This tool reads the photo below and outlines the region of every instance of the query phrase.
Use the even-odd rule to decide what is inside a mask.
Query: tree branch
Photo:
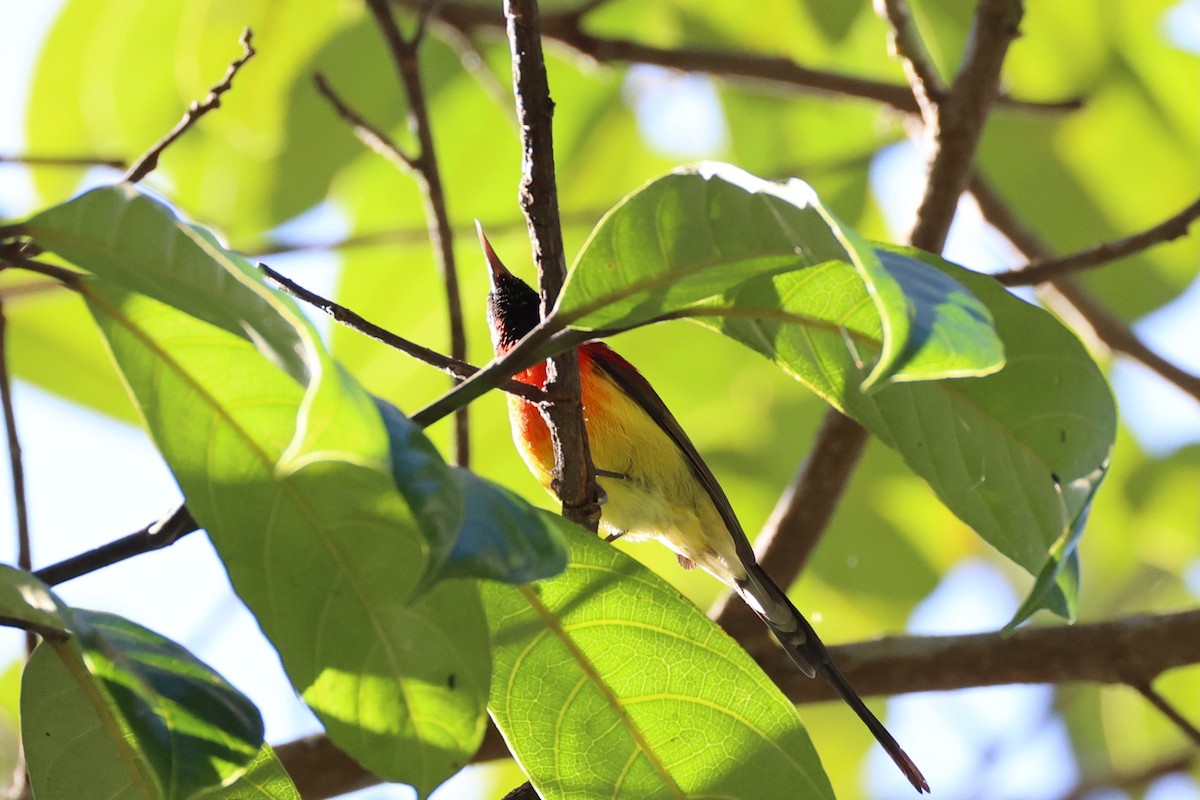
[[[200,529],[184,505],[180,505],[166,517],[124,537],[53,565],[37,570],[34,574],[45,583],[54,586],[138,555],[167,547],[187,535]]]
[[[1152,350],[1125,324],[1074,281],[1064,277],[1048,287],[1055,295],[1074,310],[1090,328],[1094,337],[1112,351],[1121,353],[1143,364],[1196,399],[1200,402],[1200,377],[1192,374]],[[1004,236],[1031,261],[1048,261],[1051,257],[1050,250],[1032,230],[1016,217],[1011,208],[982,176],[975,176],[969,188],[987,222]]]
[[[876,12],[891,25],[889,44],[892,55],[900,60],[921,115],[927,122],[936,116],[935,104],[944,96],[945,88],[935,69],[913,20],[906,0],[876,0]]]
[[[505,0],[504,9],[512,57],[513,81],[523,154],[520,200],[527,222],[541,289],[541,310],[543,319],[549,315],[565,281],[566,263],[563,248],[554,165],[552,123],[553,109],[542,50],[537,0]],[[556,456],[557,488],[564,516],[595,531],[600,517],[599,498],[583,418],[578,360],[574,349],[549,360],[546,390],[556,399],[544,407]]]
[[[422,194],[429,237],[444,284],[448,308],[451,357],[465,362],[467,345],[460,292],[453,248],[453,232],[449,219],[421,77],[418,51],[425,30],[427,17],[433,10],[433,2],[421,3],[416,31],[411,39],[406,40],[401,33],[393,16],[389,0],[366,0],[366,5],[375,18],[390,53],[398,76],[405,90],[409,107],[409,125],[418,142],[419,153],[410,163]],[[464,406],[455,412],[454,443],[455,464],[465,467],[469,466],[470,454],[468,409]]]
[[[1165,716],[1188,738],[1196,745],[1200,747],[1200,729],[1186,718],[1159,693],[1152,687],[1149,681],[1132,683],[1131,686]]]
[[[982,686],[1023,683],[1061,683],[1083,681],[1105,684],[1147,683],[1167,670],[1200,662],[1200,609],[1170,614],[1130,616],[1116,621],[1063,626],[1022,628],[1008,635],[999,632],[953,636],[901,636],[829,648],[831,655],[849,681],[863,695],[891,695],[914,692],[951,690]],[[765,641],[750,652],[789,697],[799,703],[835,700],[832,690],[822,682],[805,679],[778,649]]]
[[[566,46],[581,55],[600,63],[631,63],[646,64],[722,78],[742,79],[805,92],[816,92],[874,101],[907,113],[919,113],[920,109],[910,87],[901,85],[805,67],[788,58],[697,47],[662,48],[622,39],[593,36],[582,29],[582,16],[576,8],[543,16],[541,25],[543,36]],[[499,27],[501,21],[487,6],[446,2],[440,5],[436,15],[448,25],[464,31]],[[1075,110],[1084,104],[1080,98],[1045,103],[1017,100],[1003,95],[996,99],[1000,105],[1033,111],[1056,112]],[[406,6],[415,7],[418,0],[399,0]]]
[[[344,306],[323,297],[303,287],[260,262],[256,265],[268,278],[287,293],[327,314],[336,321],[375,340],[409,355],[454,377],[465,379],[478,372],[478,368],[468,363],[451,358],[399,336],[367,320]],[[498,388],[537,403],[546,402],[547,394],[533,386],[509,379]]]
[[[243,54],[231,63],[221,81],[212,87],[204,100],[198,103],[193,102],[178,124],[133,164],[123,177],[124,182],[137,183],[157,167],[159,158],[164,151],[198,121],[202,116],[219,107],[221,96],[232,88],[232,81],[239,71],[256,53],[251,43],[252,33],[250,29],[245,28],[239,40],[243,48]]]
[[[7,320],[0,303],[0,402],[2,406],[9,453],[9,462],[16,520],[17,546],[17,566],[24,571],[32,570],[31,540],[29,529],[26,490],[22,455],[12,396],[11,376],[8,369],[7,346]],[[27,657],[36,644],[36,637],[32,632],[26,631],[25,640]]]
[[[1148,229],[1125,238],[1099,244],[1064,257],[1037,260],[1023,267],[992,275],[1004,286],[1032,285],[1056,280],[1076,272],[1097,267],[1142,251],[1151,247],[1186,235],[1191,224],[1200,217],[1200,200],[1197,200],[1170,218]]]
[[[885,0],[884,14],[898,31],[894,38],[903,57],[913,62],[907,70],[917,96],[932,92],[926,122],[930,135],[926,187],[908,243],[933,252],[940,252],[957,209],[958,200],[969,181],[980,135],[998,85],[1000,68],[1021,16],[1020,0],[980,0],[973,25],[973,36],[961,69],[948,92],[921,82],[938,80],[927,62],[903,0]],[[837,476],[841,486],[847,483],[862,453],[868,434],[861,426],[832,409],[827,414],[817,443],[798,479],[778,501],[772,520],[787,524],[787,535],[773,535],[756,549],[761,561],[784,586],[793,582],[828,525],[841,494],[830,477]],[[715,611],[721,622],[740,632],[750,626],[750,618],[727,598]]]
[[[83,168],[101,166],[124,170],[126,166],[125,160],[100,156],[53,156],[31,155],[0,155],[0,163],[9,163],[20,164],[33,167],[58,167]]]
[[[955,636],[893,637],[829,648],[834,662],[864,697],[1020,683],[1094,682],[1104,684],[1147,682],[1168,669],[1200,663],[1200,610],[1166,614],[1133,616],[1113,622],[1086,623],[1068,627],[1023,627],[1010,635],[997,632]],[[305,800],[319,800],[379,782],[320,736],[276,747],[276,751]],[[827,684],[805,678],[775,645],[764,639],[749,651],[789,698],[798,703],[823,702],[837,699]],[[509,755],[494,727],[490,725],[482,747],[472,760],[476,763]]]
[[[356,137],[369,149],[382,156],[401,169],[408,171],[415,171],[419,168],[415,159],[406,153],[385,133],[372,125],[347,105],[328,83],[321,73],[314,73],[313,80],[315,88],[334,108],[336,112],[352,129]],[[427,229],[420,234],[427,239],[428,233]]]
[[[973,162],[987,115],[996,96],[1001,68],[1009,46],[1017,35],[1022,12],[1021,0],[979,0],[963,63],[944,99],[934,105],[934,117],[925,120],[930,149],[926,188],[917,213],[917,221],[908,239],[912,245],[931,252],[941,252],[960,197],[967,187],[973,170]]]

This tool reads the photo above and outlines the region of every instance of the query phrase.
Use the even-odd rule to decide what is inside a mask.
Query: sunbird
[[[722,488],[662,399],[637,369],[603,342],[591,341],[578,347],[581,396],[586,431],[598,484],[605,495],[599,526],[611,539],[656,540],[674,551],[681,566],[688,570],[698,566],[732,588],[764,622],[800,670],[811,679],[819,673],[860,718],[920,794],[930,790],[919,769],[845,679],[811,625],[756,560],[754,551]],[[478,236],[490,269],[491,290],[488,296],[488,319],[495,356],[503,356],[540,322],[540,295],[506,269],[477,223]],[[545,489],[555,494],[556,464],[548,425],[536,403],[509,393],[508,408],[515,444],[526,465]],[[515,380],[542,389],[547,381],[545,361],[514,375]]]

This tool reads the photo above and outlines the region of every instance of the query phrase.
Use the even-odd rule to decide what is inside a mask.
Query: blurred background
[[[404,141],[404,101],[372,25],[356,2],[45,0],[0,3],[0,156],[89,156],[130,160],[145,150],[222,74],[248,24],[259,52],[217,110],[171,148],[147,184],[192,218],[223,232],[228,243],[399,334],[447,351],[445,314],[414,180],[363,149],[312,89],[309,75],[320,69],[357,109]],[[1060,253],[1137,231],[1168,217],[1200,194],[1200,1],[1051,0],[1031,4],[1003,76],[1008,94],[1031,100],[1087,99],[1081,111],[996,111],[981,146],[981,170],[1031,227]],[[769,178],[802,177],[846,221],[872,239],[901,239],[921,193],[922,158],[903,117],[874,103],[636,65],[598,64],[553,43],[548,53],[567,251],[575,253],[602,212],[638,185],[680,163],[714,157]],[[5,298],[36,565],[44,566],[138,529],[174,507],[179,491],[142,429],[80,302],[62,292]],[[1186,739],[1131,689],[1080,685],[1003,687],[900,697],[886,703],[886,722],[925,771],[939,798],[1200,798],[1198,763],[1138,786],[1071,794],[1113,775],[1135,774],[1187,751]],[[1007,623],[1033,579],[997,555],[947,512],[894,453],[873,442],[811,565],[791,594],[830,644],[903,631],[926,634],[990,631]],[[1138,364],[1097,351],[1118,395],[1122,424],[1112,464],[1081,545],[1083,622],[1195,606],[1200,595],[1200,404]],[[767,361],[695,326],[675,323],[622,335],[614,344],[652,380],[721,480],[749,532],[759,529],[805,453],[826,407]],[[528,245],[516,197],[520,168],[505,42],[498,28],[465,34],[436,26],[421,58],[452,220],[474,363],[491,357],[484,322],[485,273],[469,224],[481,218],[504,261],[529,278]],[[277,657],[234,594],[206,538],[198,536],[61,586],[68,603],[120,613],[185,645],[258,703],[274,744],[320,729],[284,679]],[[749,15],[736,3],[612,0],[587,14],[589,33],[666,47],[699,45],[786,56],[806,65],[903,83],[900,69],[886,54],[886,27],[863,1],[766,2]],[[1085,275],[1085,284],[1157,351],[1193,373],[1199,372],[1200,236],[1193,235]],[[828,704],[800,709],[841,797],[910,797],[912,791],[844,707]],[[444,375],[318,318],[335,354],[368,388],[411,412],[445,390]],[[120,176],[116,169],[0,164],[0,217],[10,220]],[[493,393],[472,406],[473,468],[549,506],[512,449],[502,399]],[[945,254],[981,272],[1019,265],[1022,259],[965,198]],[[952,0],[911,2],[941,74],[951,76],[964,43],[972,5]],[[4,629],[0,656],[0,768],[13,761],[22,639]],[[437,799],[500,796],[522,780],[513,765],[470,767],[434,794]],[[715,580],[677,569],[673,555],[649,545],[627,548],[705,607],[720,594]],[[1194,721],[1200,708],[1200,667],[1163,675],[1155,687]],[[6,459],[0,478],[0,558],[16,562]],[[407,786],[380,786],[353,795],[376,800],[413,797]],[[443,424],[430,433],[443,446],[449,430]],[[547,1],[546,14],[572,6]]]

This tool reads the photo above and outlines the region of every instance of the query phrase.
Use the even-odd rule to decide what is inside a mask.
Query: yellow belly
[[[676,444],[634,400],[586,359],[581,359],[585,422],[594,466],[600,471],[623,476],[597,478],[608,498],[602,507],[601,529],[608,534],[618,534],[629,540],[655,539],[728,584],[745,576],[731,538],[720,515]],[[508,400],[517,448],[533,473],[549,492],[553,478],[554,460],[547,427],[536,406],[510,394]]]

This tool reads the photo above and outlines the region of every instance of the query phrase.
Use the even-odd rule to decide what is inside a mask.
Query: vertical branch
[[[543,319],[549,314],[565,281],[566,269],[559,216],[553,150],[552,122],[553,108],[543,56],[537,0],[504,0],[504,10],[512,56],[514,92],[522,142],[523,159],[520,198],[528,226],[539,278]],[[598,497],[583,419],[578,361],[575,350],[549,361],[547,391],[555,399],[545,407],[555,449],[558,492],[565,516],[596,531],[600,514]]]
[[[0,405],[2,405],[9,452],[11,478],[14,500],[18,549],[17,560],[19,568],[28,571],[32,570],[31,542],[29,529],[22,455],[16,423],[7,357],[7,320],[0,304]],[[27,655],[36,644],[36,636],[27,630],[25,637]]]
[[[916,224],[908,238],[911,245],[933,252],[941,252],[960,198],[967,187],[973,172],[973,162],[989,110],[998,93],[1000,71],[1009,46],[1016,36],[1023,11],[1021,0],[979,0],[972,25],[967,52],[960,70],[943,100],[932,105],[932,118],[925,119],[929,147],[926,189],[918,209]]]
[[[936,253],[942,250],[961,195],[971,181],[975,154],[989,110],[998,93],[1000,70],[1023,13],[1021,0],[979,0],[964,61],[950,88],[943,91],[903,0],[879,0],[880,12],[893,25],[892,48],[904,61],[915,94],[920,97],[928,142],[926,187],[908,243]],[[858,463],[868,435],[863,427],[832,409],[826,416],[812,454],[780,500],[755,551],[759,559],[785,586],[794,581],[831,519],[842,492],[829,490],[828,476],[837,475],[845,486]],[[746,621],[733,603],[725,602],[712,610],[726,628],[741,634]]]
[[[418,52],[425,30],[430,3],[424,4],[413,36],[406,39],[400,31],[387,0],[366,0],[366,5],[374,16],[384,38],[409,102],[409,125],[418,142],[419,152],[410,162],[422,195],[429,236],[446,291],[450,331],[450,356],[459,361],[466,361],[466,338],[459,285],[453,249],[453,232],[450,224],[421,77]],[[455,411],[454,442],[455,462],[464,467],[469,466],[469,419],[467,407]]]

